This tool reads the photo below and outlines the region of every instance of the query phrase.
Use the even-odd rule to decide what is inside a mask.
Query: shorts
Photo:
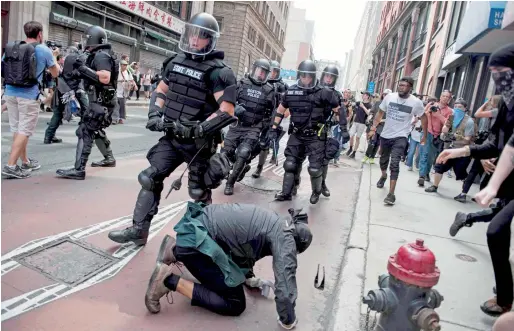
[[[143,88],[145,92],[149,92],[151,87],[151,85],[144,85]]]
[[[434,167],[435,172],[439,174],[443,174],[451,169],[455,171],[456,180],[465,180],[468,175],[467,169],[471,161],[471,157],[461,157],[454,159],[450,159],[444,164],[440,164],[436,163]]]
[[[4,96],[5,98],[8,111],[10,128],[12,132],[22,134],[26,136],[30,136],[34,133],[38,120],[40,109],[40,101],[11,96]]]
[[[360,138],[365,131],[366,129],[366,125],[362,123],[358,123],[354,122],[351,127],[349,133],[350,137],[356,136]]]

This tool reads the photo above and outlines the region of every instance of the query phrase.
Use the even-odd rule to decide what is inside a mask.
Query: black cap
[[[514,68],[514,43],[502,47],[494,52],[490,57],[488,66],[500,66],[505,67]]]
[[[370,92],[369,91],[365,91],[360,93],[363,95],[365,95],[365,94],[371,97],[372,96]]]
[[[411,86],[412,88],[414,85],[414,79],[412,77],[408,76],[405,76],[401,78],[400,81],[403,81],[409,83]]]

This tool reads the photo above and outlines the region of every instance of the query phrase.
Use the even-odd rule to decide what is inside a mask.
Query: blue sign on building
[[[296,70],[292,70],[282,69],[280,71],[280,77],[286,79],[296,79],[297,75],[297,74]]]
[[[368,85],[367,91],[370,93],[374,93],[375,86],[375,82],[369,82]]]
[[[504,14],[504,9],[502,8],[491,8],[488,25],[489,28],[501,28]]]

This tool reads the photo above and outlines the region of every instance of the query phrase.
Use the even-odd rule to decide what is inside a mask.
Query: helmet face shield
[[[321,76],[320,83],[320,85],[324,87],[333,88],[335,87],[338,76],[332,73],[331,73],[324,71]]]
[[[258,66],[254,66],[250,75],[249,74],[249,78],[253,81],[257,83],[266,83],[268,79],[269,73],[269,71],[263,68]]]
[[[219,37],[219,33],[213,30],[208,29],[197,25],[186,23],[185,25],[185,29],[181,37],[179,44],[179,49],[186,53],[197,55],[204,55],[208,54],[214,50],[216,45],[217,40]]]
[[[272,67],[271,72],[269,78],[269,80],[275,81],[279,79],[280,77],[280,68],[276,67]]]
[[[298,71],[297,80],[297,86],[303,89],[310,89],[316,86],[316,72],[306,71]]]

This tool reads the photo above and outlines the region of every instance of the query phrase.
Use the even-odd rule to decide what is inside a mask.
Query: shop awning
[[[504,13],[507,1],[469,1],[458,35],[456,43],[456,53],[467,54],[490,54],[503,45],[514,42],[514,33],[511,31],[501,30]]]

